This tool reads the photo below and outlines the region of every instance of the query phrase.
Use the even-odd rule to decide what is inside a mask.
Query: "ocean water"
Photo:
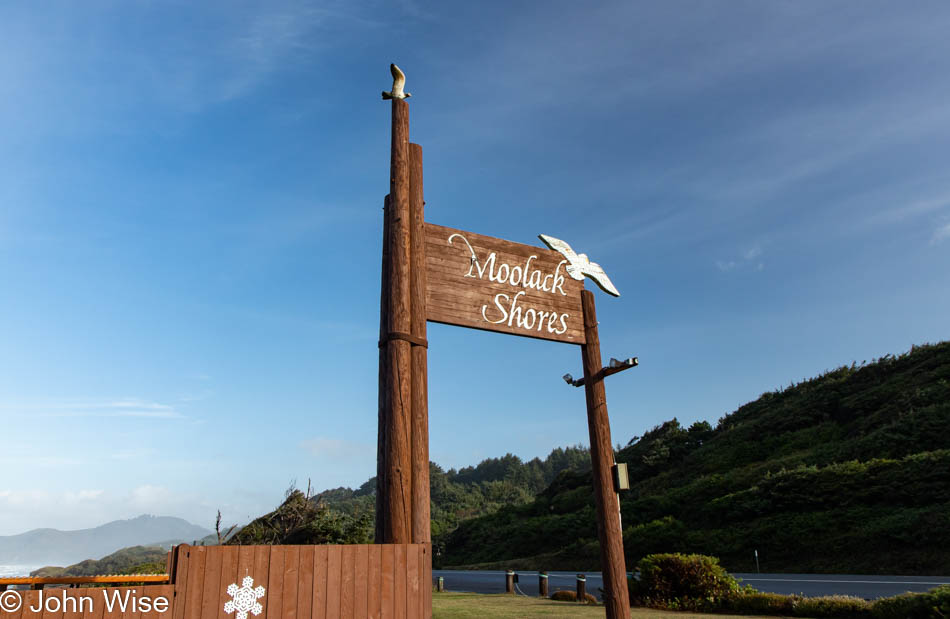
[[[24,576],[29,576],[30,572],[42,566],[24,565],[0,565],[0,578]]]

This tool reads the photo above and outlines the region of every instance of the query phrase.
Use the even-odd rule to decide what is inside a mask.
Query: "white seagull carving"
[[[605,292],[617,298],[621,295],[612,283],[601,266],[595,262],[591,262],[586,254],[577,254],[565,241],[540,233],[539,238],[550,248],[562,254],[569,263],[566,267],[567,272],[574,280],[583,280],[585,275],[589,277]]]
[[[411,93],[404,92],[405,81],[406,81],[405,75],[395,64],[391,64],[391,72],[394,79],[392,89],[390,92],[382,91],[382,97],[384,100],[391,99],[403,99],[411,97]]]

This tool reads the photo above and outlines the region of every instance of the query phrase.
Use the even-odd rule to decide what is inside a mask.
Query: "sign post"
[[[613,483],[613,470],[614,461],[607,408],[594,297],[590,291],[585,290],[581,293],[586,343],[581,348],[584,373],[584,383],[587,406],[593,481],[604,588],[604,600],[608,618],[628,617],[630,606],[621,527],[619,498]]]
[[[380,421],[385,431],[381,438],[384,466],[384,474],[380,484],[383,515],[378,543],[405,544],[411,542],[411,417],[411,300],[410,279],[409,114],[408,104],[402,99],[393,99],[390,186],[384,236],[388,257],[384,283],[386,302],[386,329],[379,342],[384,363],[380,385],[382,389]]]
[[[610,294],[619,295],[601,267],[556,238],[540,235],[550,250],[425,223],[421,146],[409,143],[409,114],[404,74],[393,64],[393,91],[383,93],[383,99],[392,99],[392,126],[390,191],[385,200],[383,232],[379,373],[379,422],[376,511],[376,542],[383,544],[428,544],[423,572],[431,576],[430,494],[429,484],[426,321],[581,345],[596,506],[607,618],[618,619],[630,614],[618,498],[613,480],[613,456],[603,380],[608,373],[602,367],[593,293],[584,289],[585,275]],[[431,616],[431,598],[422,616]]]

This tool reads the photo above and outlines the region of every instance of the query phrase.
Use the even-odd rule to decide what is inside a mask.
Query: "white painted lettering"
[[[503,293],[500,293],[495,296],[494,301],[495,305],[502,314],[502,317],[498,320],[490,320],[486,315],[487,304],[482,306],[482,316],[485,321],[494,324],[501,324],[507,320],[507,311],[504,306],[500,303],[500,299],[503,297],[505,301],[509,301],[509,296]]]
[[[532,267],[532,261],[538,259],[537,255],[528,256],[523,265],[513,265],[499,259],[495,252],[488,253],[487,257],[480,256],[462,233],[452,233],[447,241],[451,246],[457,237],[466,246],[470,263],[464,277],[503,283],[516,287],[567,296],[564,286],[566,276],[560,272],[568,260],[560,260],[553,273]],[[487,323],[540,332],[545,328],[548,334],[562,335],[567,333],[569,314],[519,305],[519,300],[526,295],[526,290],[520,290],[514,296],[504,293],[495,294],[491,304],[485,303],[481,308],[481,317]],[[118,603],[118,598],[114,598],[111,605]],[[489,313],[497,317],[490,317]]]

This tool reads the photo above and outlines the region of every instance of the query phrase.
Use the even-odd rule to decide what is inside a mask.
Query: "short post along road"
[[[584,283],[570,277],[565,268],[568,263],[561,254],[548,249],[521,244],[426,223],[427,272],[428,276],[427,313],[431,321],[544,339],[580,344],[584,344],[584,336],[580,294]]]

